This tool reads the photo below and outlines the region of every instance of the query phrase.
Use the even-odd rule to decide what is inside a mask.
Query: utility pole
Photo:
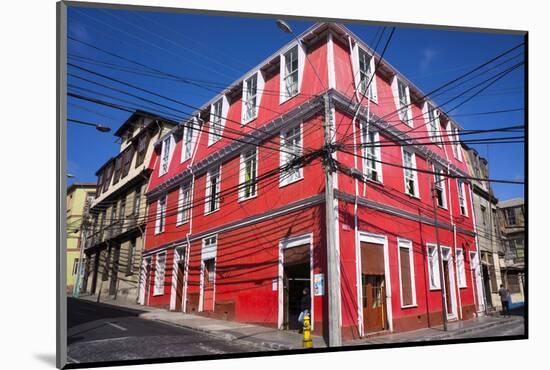
[[[341,346],[341,326],[340,319],[341,307],[339,265],[339,252],[337,246],[336,240],[334,198],[334,183],[333,172],[335,172],[335,164],[332,155],[334,149],[331,142],[332,138],[332,113],[328,91],[324,95],[324,142],[325,150],[323,159],[325,175],[325,189],[326,223],[327,256],[328,304],[328,317],[329,347]]]
[[[436,194],[436,181],[432,182],[432,199],[434,215],[434,221],[436,238],[438,258],[439,271],[440,283],[441,299],[442,303],[442,317],[443,327],[444,331],[447,331],[447,321],[446,314],[447,310],[445,293],[443,263],[442,252],[439,237],[438,222],[437,217]],[[437,181],[438,182],[443,181],[443,177]]]
[[[336,171],[334,158],[332,157],[334,150],[332,143],[333,134],[332,125],[332,109],[327,87],[320,76],[315,65],[311,62],[306,51],[305,56],[307,61],[311,66],[318,80],[325,91],[324,97],[324,143],[323,164],[325,172],[325,194],[326,216],[327,263],[328,308],[329,347],[341,346],[341,320],[340,271],[339,266],[340,262],[337,244],[335,225],[334,192],[334,184],[333,173]],[[301,41],[288,24],[282,20],[277,20],[277,27],[286,33],[292,34],[298,45],[302,45]]]

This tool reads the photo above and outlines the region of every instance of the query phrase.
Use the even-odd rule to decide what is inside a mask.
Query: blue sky
[[[114,69],[107,65],[88,64],[83,57],[133,68],[140,68],[73,41],[68,41],[69,62],[77,64],[160,93],[197,107],[201,106],[223,87],[234,81],[290,40],[290,36],[277,29],[274,20],[223,16],[209,16],[68,7],[68,35],[159,70],[184,77],[211,82],[206,89],[177,82]],[[523,41],[522,36],[504,34],[438,30],[398,27],[384,57],[423,91],[428,92]],[[118,153],[119,145],[112,134],[130,114],[69,97],[68,117],[107,125],[113,129],[109,134],[100,133],[91,127],[68,123],[68,172],[76,177],[68,182],[96,182],[95,171],[110,157]],[[496,83],[481,94],[450,114],[464,129],[486,129],[524,124],[523,111],[491,115],[467,115],[471,113],[523,108],[524,70],[519,68]],[[484,157],[490,160],[490,174],[492,178],[515,180],[524,180],[524,143],[519,144],[471,145]],[[149,104],[69,76],[70,91],[99,97],[95,94],[74,88],[76,86],[130,101],[127,105]],[[524,185],[492,184],[498,199],[505,199],[524,196]],[[345,24],[374,49],[374,38],[383,26],[366,26],[355,24]],[[152,100],[164,103],[179,110],[170,112],[172,117],[182,117],[193,110],[148,96]],[[434,99],[439,105],[471,85],[466,85]],[[301,33],[314,22],[288,21],[296,33]],[[524,60],[519,49],[511,57],[518,56],[506,65]],[[90,78],[86,73],[69,67],[70,73]],[[443,110],[453,108],[458,101],[445,106]],[[488,77],[491,73],[471,83]],[[499,133],[490,136],[505,136]],[[382,49],[383,40],[377,51]],[[127,87],[117,86],[127,91]]]

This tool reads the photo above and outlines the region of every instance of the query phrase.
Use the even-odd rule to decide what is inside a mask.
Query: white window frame
[[[188,121],[183,130],[182,136],[181,147],[182,145],[181,152],[181,163],[191,159],[196,141],[197,133],[199,129],[198,119],[195,117],[190,121]]]
[[[155,234],[158,234],[164,232],[166,224],[166,214],[165,216],[167,201],[167,195],[164,195],[157,200],[156,218],[155,223]],[[163,201],[163,208],[161,211],[161,201]],[[161,224],[161,220],[162,218],[162,222]]]
[[[172,155],[175,145],[175,141],[173,135],[170,135],[162,141],[161,155],[160,158],[159,177],[165,175],[168,171],[170,167],[170,163]],[[168,144],[168,151],[165,149]]]
[[[223,95],[214,101],[210,108],[209,130],[208,139],[208,146],[212,145],[219,141],[222,137],[224,130],[227,115],[229,106],[229,102],[227,96]],[[216,124],[219,128],[219,133],[213,133],[213,125]],[[216,113],[216,106],[221,103],[220,113]]]
[[[430,290],[441,290],[441,285],[440,275],[439,256],[438,258],[439,253],[437,245],[428,243],[426,247],[426,253],[428,265],[428,278],[429,282]],[[433,248],[433,252],[431,254],[429,250]],[[429,264],[431,259],[432,265]]]
[[[381,147],[378,145],[372,147],[373,153],[368,152],[369,148],[365,146],[370,143],[370,139],[367,139],[366,131],[367,123],[363,121],[361,123],[361,138],[362,150],[363,172],[365,176],[368,180],[383,183],[383,179],[381,157]],[[374,135],[374,142],[377,143],[380,141],[380,136],[378,131],[371,128],[373,127],[369,125],[369,135],[372,134]],[[368,158],[374,154],[374,169],[368,164],[369,160]],[[377,180],[372,179],[372,170],[376,171],[377,175]]]
[[[446,209],[447,209],[448,204],[447,200],[446,187],[446,182],[447,180],[443,177],[442,172],[443,174],[443,169],[439,168],[435,165],[433,165],[433,171],[438,173],[439,174],[434,174],[434,182],[436,189],[440,189],[442,193],[442,195],[443,205],[436,204],[441,208]],[[439,180],[444,180],[439,182],[438,183]],[[437,178],[440,177],[439,179]]]
[[[440,121],[440,113],[439,109],[436,109],[434,105],[426,100],[423,107],[423,111],[426,125],[428,127],[428,131],[431,141],[441,147],[442,140],[441,136]],[[430,117],[430,112],[433,112],[433,121]]]
[[[178,201],[178,205],[177,218],[176,226],[179,226],[189,221],[189,210],[191,194],[191,184],[192,183],[188,182],[179,187]]]
[[[398,270],[399,268],[400,297],[401,308],[417,307],[415,278],[413,245],[412,241],[405,239],[401,238],[397,238]],[[401,270],[401,254],[400,252],[401,248],[407,248],[409,251],[409,262],[411,282],[412,298],[412,304],[408,305],[403,305],[403,290]]]
[[[258,116],[260,104],[265,83],[262,71],[257,71],[243,80],[242,101],[242,107],[241,120],[243,126],[250,122],[256,119]],[[254,96],[255,100],[254,107],[254,114],[250,116],[248,114],[248,109],[247,111],[248,104],[251,99],[252,98],[248,95],[249,91],[249,84],[252,78],[256,78],[256,91]]]
[[[239,201],[243,201],[257,197],[258,189],[258,182],[257,178],[258,174],[258,152],[259,152],[257,147],[251,147],[241,153],[240,156],[239,187]],[[245,185],[246,180],[245,178],[246,172],[247,160],[251,160],[253,159],[255,163],[253,176],[253,180],[252,184],[254,189],[254,193],[246,197],[246,190],[245,192],[246,184]],[[245,156],[248,154],[253,151],[255,152],[253,156]]]
[[[204,308],[203,306],[204,286],[205,281],[204,278],[204,269],[205,265],[204,261],[211,259],[214,259],[214,271],[217,271],[217,254],[218,236],[216,233],[215,235],[211,235],[202,239],[201,258],[201,264],[200,279],[199,304],[198,311],[202,312]],[[215,303],[216,285],[216,275],[213,282],[213,300]],[[212,244],[210,242],[213,240]]]
[[[378,104],[377,87],[375,64],[375,59],[372,53],[361,47],[356,43],[352,48],[352,57],[354,80],[357,91],[373,102]],[[363,73],[360,69],[360,59],[359,57],[362,52],[370,57],[369,66],[371,73],[369,76],[366,76],[366,84],[371,78],[373,76],[371,84],[369,88],[370,92],[371,92],[370,97],[367,91],[362,91],[362,80]]]
[[[467,217],[468,217],[468,209],[466,199],[465,183],[457,178],[457,194],[459,202],[458,202],[461,215]],[[464,213],[463,211],[464,208]]]
[[[205,215],[213,213],[220,209],[220,202],[221,174],[222,168],[221,164],[214,167],[207,171],[206,175],[205,198],[206,199],[204,213]],[[211,184],[210,185],[212,175],[217,173],[218,180],[216,183],[216,192],[217,196],[214,202],[215,202],[214,206],[214,210],[210,211],[211,207],[211,201],[210,197],[212,193]]]
[[[460,162],[462,162],[462,155],[461,146],[459,140],[458,130],[454,125],[453,123],[449,122],[447,129],[448,136],[450,141],[452,142],[451,145],[455,159],[459,161]]]
[[[153,295],[156,296],[164,295],[164,282],[165,278],[166,260],[166,250],[157,254],[155,260],[155,269],[154,290]],[[162,256],[163,260],[163,264],[161,268],[159,260]],[[162,270],[162,274],[158,273]],[[162,279],[160,278],[162,275]]]
[[[402,156],[403,166],[408,167],[405,161],[405,153],[409,153],[411,156],[412,167],[416,170],[409,170],[403,167],[404,185],[404,193],[412,197],[420,199],[419,187],[418,178],[416,157],[416,152],[408,150],[401,146],[402,152]],[[407,192],[407,171],[411,171],[413,177],[414,183],[414,190],[415,194],[413,195]]]
[[[398,113],[399,119],[410,127],[414,127],[413,117],[412,112],[412,106],[411,102],[409,86],[396,76],[394,76],[392,83],[392,90],[394,97],[394,99]],[[401,105],[401,100],[399,96],[399,84],[402,84],[405,88],[407,104],[406,103],[407,108],[403,109],[404,106]],[[408,115],[408,119],[405,119],[405,114]]]
[[[305,52],[304,48],[301,43],[295,43],[284,51],[280,56],[280,98],[279,103],[281,104],[289,100],[301,92],[301,84],[303,75],[305,56]],[[294,94],[290,95],[286,95],[286,61],[287,55],[295,48],[297,48],[297,54],[298,68],[297,72],[298,76],[297,81],[297,90]]]
[[[295,147],[297,153],[294,153],[294,156],[301,156],[303,152],[303,122],[298,125],[293,125],[285,129],[280,132],[280,145],[281,149],[280,154],[280,166],[284,166],[292,160],[290,153],[295,146],[293,144],[293,148],[288,147],[285,139],[286,135],[289,131],[294,130],[299,126],[300,136],[300,144],[296,149]],[[293,183],[299,181],[303,179],[303,167],[300,167],[292,171],[298,171],[298,176],[294,178],[294,174],[291,178],[289,175],[290,171],[283,171],[280,175],[279,186],[282,187]]]
[[[464,249],[462,248],[457,248],[456,251],[456,261],[457,281],[458,279],[457,284],[459,288],[467,288],[466,274],[465,269],[465,260]]]

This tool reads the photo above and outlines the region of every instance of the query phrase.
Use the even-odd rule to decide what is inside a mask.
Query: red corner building
[[[411,82],[342,25],[323,22],[312,27],[260,63],[157,142],[150,164],[154,168],[147,191],[148,215],[142,270],[140,303],[173,310],[288,330],[297,328],[303,288],[310,290],[313,334],[328,335],[330,303],[340,307],[338,320],[344,341],[381,331],[398,332],[442,324],[443,306],[447,320],[467,320],[484,310],[470,184],[464,177],[470,176],[458,139],[459,126],[451,120]],[[324,148],[334,148],[333,192],[335,217],[328,225],[325,192]],[[330,281],[327,263],[327,225],[334,234],[336,256],[334,281]],[[326,128],[332,145],[324,146]],[[437,213],[438,237],[435,229],[434,204]],[[441,245],[441,264],[436,239]]]

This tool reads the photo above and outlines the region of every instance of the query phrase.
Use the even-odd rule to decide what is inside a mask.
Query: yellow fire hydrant
[[[313,343],[311,337],[311,333],[310,318],[309,314],[305,314],[303,320],[303,348],[313,348]]]

